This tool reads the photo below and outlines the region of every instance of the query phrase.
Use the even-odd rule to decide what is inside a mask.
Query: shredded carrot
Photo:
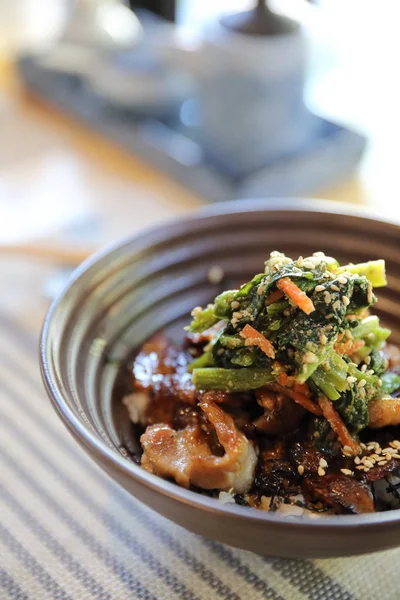
[[[280,373],[278,377],[277,378],[277,382],[282,386],[293,386],[295,378],[294,376],[288,376],[287,373]]]
[[[321,416],[322,414],[321,408],[306,395],[302,393],[289,388],[286,388],[284,391],[287,396],[288,396],[304,408],[317,416]]]
[[[350,355],[356,352],[366,344],[363,340],[349,340],[345,342],[336,343],[334,347],[335,351],[339,354],[344,355],[342,354]]]
[[[321,410],[317,404],[310,398],[311,393],[307,383],[299,384],[296,380],[296,376],[289,376],[285,373],[281,373],[277,378],[277,382],[282,389],[281,391],[307,410],[319,416],[322,414]]]
[[[311,299],[289,278],[285,277],[277,281],[277,287],[287,295],[292,302],[308,315],[315,310],[315,308]]]
[[[337,342],[341,342],[342,338],[343,340],[344,335],[343,333],[339,333],[337,336]]]
[[[297,382],[297,376],[288,376],[287,373],[280,373],[277,378],[277,382],[284,387],[291,387],[297,392],[301,393],[307,396],[311,394],[309,387],[306,383],[301,383],[303,384]]]
[[[343,447],[348,446],[354,454],[360,454],[360,448],[358,444],[351,435],[343,421],[333,406],[331,401],[325,396],[320,396],[318,402],[324,416],[326,418],[333,430],[337,435],[339,440]]]
[[[266,305],[268,306],[276,302],[282,298],[284,296],[283,295],[282,291],[278,289],[279,290],[274,290],[269,296],[266,301]]]
[[[275,357],[275,352],[274,348],[272,344],[266,337],[251,326],[252,325],[247,324],[243,329],[240,334],[246,340],[245,343],[246,346],[251,345],[255,345],[259,347],[268,357],[274,359]]]

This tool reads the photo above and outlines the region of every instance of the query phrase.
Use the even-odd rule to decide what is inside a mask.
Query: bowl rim
[[[291,517],[221,501],[181,487],[148,472],[111,448],[87,428],[68,406],[51,375],[48,356],[50,331],[56,318],[59,307],[65,297],[84,275],[100,261],[115,251],[134,241],[145,240],[162,229],[189,224],[202,218],[226,214],[261,211],[297,211],[340,215],[370,220],[398,227],[400,233],[400,219],[382,217],[377,209],[354,204],[315,199],[311,200],[282,198],[237,200],[205,206],[181,217],[170,219],[136,234],[126,236],[119,240],[106,245],[88,258],[75,269],[65,287],[50,305],[43,324],[39,345],[39,361],[43,383],[54,409],[72,435],[85,447],[100,458],[113,470],[115,469],[155,492],[186,505],[232,519],[240,519],[260,524],[264,523],[290,529],[299,533],[310,528],[321,533],[359,528],[379,528],[384,524],[400,523],[400,509],[359,515],[334,515],[321,518],[314,518],[307,516]]]

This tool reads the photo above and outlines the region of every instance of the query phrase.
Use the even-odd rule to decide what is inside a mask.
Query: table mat
[[[50,406],[40,379],[37,355],[37,339],[20,323],[0,313],[0,599],[25,600],[257,600],[261,599],[282,600],[397,600],[400,596],[397,567],[400,563],[400,549],[361,557],[329,560],[294,560],[261,557],[252,553],[235,549],[193,534],[157,515],[122,490],[88,458],[68,433]]]

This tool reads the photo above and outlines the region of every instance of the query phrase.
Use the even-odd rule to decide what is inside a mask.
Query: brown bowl
[[[146,472],[126,455],[123,438],[130,426],[126,413],[119,411],[120,398],[116,392],[120,369],[137,347],[158,329],[167,328],[172,335],[179,336],[193,306],[206,304],[230,282],[246,279],[262,269],[263,261],[273,248],[294,256],[307,255],[316,250],[322,250],[344,262],[357,262],[379,257],[386,260],[389,286],[379,291],[379,313],[385,325],[392,328],[394,341],[400,344],[400,312],[398,306],[400,287],[399,224],[382,221],[354,206],[293,200],[265,201],[240,201],[216,205],[185,218],[145,233],[99,253],[77,269],[67,288],[51,307],[44,325],[40,351],[43,380],[54,407],[76,440],[108,474],[134,496],[159,513],[194,532],[245,549],[268,555],[291,557],[322,557],[358,554],[394,547],[400,544],[400,510],[364,515],[333,516],[321,519],[291,518],[219,501],[182,488]],[[221,266],[226,276],[221,285],[208,282],[209,268],[216,265]]]

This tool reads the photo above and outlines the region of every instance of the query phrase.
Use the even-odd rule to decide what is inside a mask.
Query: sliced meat
[[[141,350],[136,357],[134,361],[133,368],[134,384],[141,385],[142,389],[145,389],[153,383],[154,377],[157,381],[157,376],[179,373],[183,373],[187,371],[188,358],[185,353],[177,351],[174,347],[170,345],[164,336],[159,335],[152,338],[142,346]]]
[[[363,475],[362,480],[371,483],[385,478],[394,471],[399,469],[399,461],[395,459],[390,459],[386,464],[382,466],[376,465],[366,473]]]
[[[393,370],[397,373],[400,373],[400,347],[393,344],[387,344],[381,351],[382,355],[389,361],[389,367],[388,365],[389,370]]]
[[[338,513],[351,513],[358,514],[374,512],[374,505],[372,493],[370,487],[350,477],[343,475],[328,474],[322,477],[314,478],[305,478],[303,488],[306,494],[312,502],[321,501]]]
[[[304,409],[285,394],[276,392],[263,388],[255,392],[256,398],[258,403],[264,410],[264,414],[260,416],[254,421],[254,425],[259,432],[274,435],[291,432],[297,429],[301,419],[305,413]]]
[[[305,474],[317,473],[320,459],[325,456],[313,446],[306,443],[299,443],[297,442],[292,445],[289,451],[289,455],[291,462],[295,465],[296,469],[300,466],[303,466]]]
[[[260,452],[259,459],[257,464],[256,473],[254,484],[254,490],[263,495],[269,496],[280,495],[285,496],[294,495],[300,492],[299,477],[296,469],[287,458],[285,448],[283,442],[277,442],[275,445]]]
[[[217,489],[227,491],[231,489],[236,493],[245,493],[250,487],[253,480],[255,467],[257,460],[256,448],[237,428],[232,418],[216,404],[204,401],[200,403],[200,407],[213,427],[219,442],[225,452],[222,457],[213,454],[208,444],[204,433],[200,426],[190,426],[180,431],[176,431],[167,425],[157,425],[149,426],[141,437],[141,443],[144,450],[142,461],[142,465],[146,470],[161,476],[174,478],[179,485],[187,487],[191,484],[204,489]]]
[[[371,401],[368,407],[369,415],[369,427],[378,429],[383,427],[400,425],[400,398],[393,398],[390,396],[384,396],[381,398],[375,399]]]

